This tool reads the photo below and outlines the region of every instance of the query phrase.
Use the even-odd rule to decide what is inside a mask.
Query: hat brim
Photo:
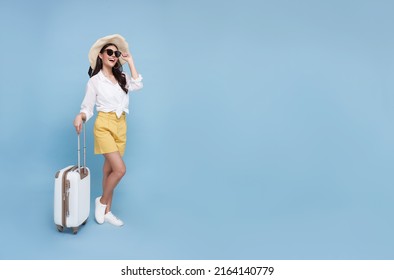
[[[90,50],[88,55],[89,59],[90,67],[93,69],[95,69],[97,58],[100,51],[106,44],[111,43],[117,46],[118,50],[122,52],[123,53],[129,53],[129,47],[127,42],[124,37],[118,34],[113,34],[115,35],[111,35],[103,37],[97,40],[93,45]],[[120,56],[119,61],[122,65],[126,63],[126,61],[121,57]]]

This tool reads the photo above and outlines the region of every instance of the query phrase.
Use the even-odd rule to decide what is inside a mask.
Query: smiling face
[[[111,45],[104,49],[105,50],[101,53],[99,53],[99,57],[102,59],[103,65],[103,66],[111,68],[115,66],[118,60],[118,56],[117,58],[114,51],[118,51],[117,47],[113,45]],[[107,50],[112,50],[112,54],[110,55],[109,55]],[[111,51],[108,52],[111,53]]]

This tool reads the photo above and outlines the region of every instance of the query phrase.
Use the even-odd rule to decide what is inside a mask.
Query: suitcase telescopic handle
[[[85,175],[87,171],[86,170],[86,123],[84,120],[83,123],[83,160],[84,165],[83,167],[84,173]],[[81,157],[80,152],[81,154],[80,148],[81,150],[80,139],[80,134],[78,134],[78,171],[81,175]]]

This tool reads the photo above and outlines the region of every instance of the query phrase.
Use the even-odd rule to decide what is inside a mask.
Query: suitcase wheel
[[[72,228],[73,234],[77,234],[78,232],[78,227],[74,227]]]
[[[57,229],[59,232],[63,232],[64,231],[64,227],[60,225],[57,225]]]
[[[84,225],[86,224],[88,219],[87,219],[81,224]]]

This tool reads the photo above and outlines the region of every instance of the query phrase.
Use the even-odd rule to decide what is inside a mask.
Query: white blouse
[[[117,82],[113,83],[100,71],[99,73],[89,79],[86,87],[86,91],[84,99],[82,103],[80,112],[85,113],[87,122],[93,115],[94,105],[96,105],[97,112],[115,112],[119,119],[123,112],[129,113],[129,95],[131,91],[140,90],[143,86],[141,74],[137,79],[130,78],[127,73],[124,73],[126,77],[126,86],[129,90],[128,94],[125,93]]]

